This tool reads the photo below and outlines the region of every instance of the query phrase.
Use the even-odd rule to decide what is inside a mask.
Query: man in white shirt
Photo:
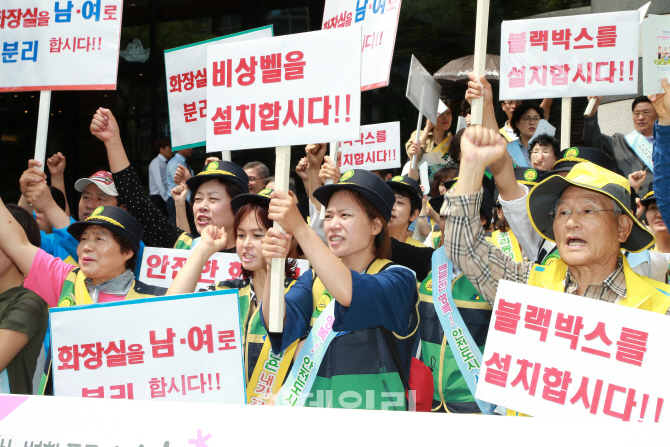
[[[154,142],[159,154],[152,160],[149,166],[149,185],[151,202],[167,216],[168,215],[166,203],[170,195],[167,185],[166,170],[167,162],[173,157],[173,153],[171,149],[171,141],[167,138],[162,138]]]

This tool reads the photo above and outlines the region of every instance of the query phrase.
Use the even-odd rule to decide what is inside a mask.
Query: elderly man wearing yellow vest
[[[494,304],[499,279],[508,280],[627,306],[667,314],[670,306],[670,286],[639,275],[632,271],[620,248],[635,252],[649,248],[654,242],[654,237],[632,214],[624,204],[630,203],[630,187],[627,179],[591,163],[582,163],[574,167],[566,178],[554,175],[539,183],[528,195],[527,205],[533,227],[545,238],[557,243],[560,259],[548,266],[539,266],[531,262],[519,263],[504,255],[500,249],[486,242],[479,221],[479,205],[482,195],[481,179],[487,166],[495,173],[497,182],[516,182],[511,162],[506,153],[506,143],[496,130],[473,125],[465,133],[461,141],[462,153],[459,180],[455,188],[446,194],[441,214],[446,216],[445,231],[445,247],[447,255],[466,276],[483,297]]]

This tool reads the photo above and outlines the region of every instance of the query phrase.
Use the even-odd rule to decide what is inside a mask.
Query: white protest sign
[[[660,82],[664,78],[670,78],[670,16],[649,15],[642,25],[643,71],[643,87],[644,95],[658,94],[664,92]]]
[[[425,153],[417,166],[419,173],[419,182],[425,196],[430,192],[430,182],[429,171],[434,173],[442,167],[445,163],[438,153],[433,152],[429,153]],[[409,175],[411,160],[403,165],[402,175]]]
[[[217,447],[248,444],[250,439],[250,421],[263,421],[263,431],[267,433],[283,433],[288,421],[300,420],[306,426],[315,427],[323,425],[325,421],[333,426],[346,426],[348,433],[354,433],[357,441],[352,445],[413,445],[417,442],[415,430],[371,430],[370,427],[417,427],[432,426],[439,417],[439,428],[448,431],[450,442],[458,444],[471,444],[474,435],[482,445],[501,445],[500,439],[509,439],[517,445],[536,445],[540,439],[542,447],[563,447],[572,440],[592,441],[605,446],[655,446],[668,435],[662,426],[654,425],[610,423],[591,419],[576,419],[569,421],[569,429],[556,428],[563,422],[550,418],[510,418],[453,413],[446,417],[420,412],[390,411],[348,411],[337,408],[324,408],[213,404],[181,402],[163,402],[73,398],[65,398],[49,396],[0,395],[0,445],[7,447],[39,446],[46,447],[90,446],[103,447]],[[341,446],[341,436],[324,436],[319,445],[324,447]],[[343,393],[345,405],[347,393]]]
[[[637,93],[639,20],[640,14],[637,10],[620,12],[525,20],[503,21],[501,29],[501,63],[500,100],[555,98],[602,95],[617,95]]]
[[[146,247],[144,251],[139,280],[150,285],[169,288],[174,279],[194,251],[190,250],[172,249],[153,247]],[[239,278],[242,273],[242,264],[238,255],[234,253],[219,253],[214,254],[207,262],[204,267],[195,290],[203,290],[220,282]],[[298,258],[296,268],[296,278],[310,268],[309,261]]]
[[[552,125],[545,119],[541,119],[538,124],[534,134],[532,138],[528,141],[528,147],[530,148],[534,139],[538,136],[544,134],[553,137],[555,136],[556,128]],[[565,146],[560,146],[563,147]]]
[[[402,0],[326,0],[324,10],[322,29],[329,29],[353,26],[361,26],[363,31],[362,44],[361,87],[362,91],[388,86],[400,8]]]
[[[271,25],[176,48],[165,50],[165,62],[172,151],[205,145],[206,135],[207,99],[207,48],[212,45],[236,42],[261,38],[268,38],[273,36],[273,29]]]
[[[414,55],[412,55],[406,93],[406,96],[410,101],[422,115],[434,123],[437,121],[437,113],[439,97],[441,90],[441,86],[433,77],[422,65]]]
[[[207,151],[230,150],[285,146],[321,141],[331,141],[351,139],[358,137],[360,122],[360,54],[361,32],[360,26],[312,32],[208,47],[207,67],[208,73],[207,101],[209,110],[207,122]],[[334,69],[332,61],[346,61]]]
[[[2,50],[2,59],[0,73],[0,91],[75,90],[114,90],[116,85],[123,1],[119,0],[72,0],[59,2],[42,0],[3,0],[0,12],[0,27]]]
[[[237,403],[246,403],[243,363],[243,346],[241,342],[238,297],[236,289],[187,295],[132,300],[83,306],[51,308],[50,321],[52,334],[54,394],[58,396],[174,401]]]
[[[344,172],[350,169],[378,170],[396,168],[401,166],[400,141],[400,122],[388,122],[360,127],[360,139],[341,142],[339,148],[341,155],[340,171]]]
[[[595,417],[614,420],[670,423],[668,411],[662,411],[664,402],[670,398],[670,384],[662,373],[670,368],[670,359],[667,354],[667,343],[670,338],[670,327],[667,316],[650,312],[508,281],[500,281],[487,341],[476,398],[533,416],[566,416],[591,420]]]

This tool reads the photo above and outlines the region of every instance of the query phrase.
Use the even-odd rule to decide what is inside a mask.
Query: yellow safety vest
[[[69,272],[66,276],[58,302],[57,307],[64,307],[78,305],[93,304],[93,300],[87,290],[84,281],[86,277],[78,267]],[[138,281],[134,280],[129,292],[124,299],[125,300],[165,295],[166,289],[145,284]]]

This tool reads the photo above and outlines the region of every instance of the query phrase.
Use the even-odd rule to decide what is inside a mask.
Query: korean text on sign
[[[207,151],[216,151],[224,147],[229,150],[291,145],[324,140],[333,141],[354,138],[358,135],[360,118],[360,54],[358,50],[361,38],[360,28],[344,28],[222,45],[213,45],[208,48],[207,129]],[[333,61],[346,60],[337,70],[332,70]]]
[[[241,337],[236,291],[219,291],[165,298],[154,298],[80,307],[58,308],[51,315],[53,354],[54,392],[59,396],[129,399],[245,403]]]
[[[361,47],[362,54],[361,89],[366,90],[387,86],[389,82],[389,76],[394,47],[401,0],[326,0],[322,28],[323,30],[355,26],[361,26],[363,31]]]
[[[189,250],[170,249],[153,247],[145,247],[139,279],[146,284],[168,288],[193,252]],[[202,290],[211,288],[221,282],[239,278],[242,273],[242,264],[237,254],[223,253],[215,253],[206,263],[199,278],[196,290]],[[297,259],[296,277],[310,268],[307,260]]]
[[[340,142],[341,161],[340,166],[341,172],[351,169],[364,169],[369,170],[388,169],[400,167],[400,127],[399,122],[391,122],[364,126],[360,127],[360,138]]]
[[[670,328],[664,315],[505,281],[500,281],[494,311],[489,329],[483,367],[477,397],[516,411],[536,416],[555,415],[580,417],[588,414],[628,421],[640,421],[667,423],[670,419],[662,410],[665,402],[670,396],[670,388],[657,373],[669,363],[664,351],[665,338],[670,336]]]
[[[171,49],[165,51],[166,76],[172,147],[173,150],[205,145],[206,135],[207,101],[207,50],[209,46],[255,39],[272,37],[273,33],[272,25],[267,26],[193,44]]]
[[[122,12],[122,0],[67,0],[63,1],[29,0],[4,0],[0,6],[0,91],[59,90],[79,90],[112,89],[116,88],[116,80]]]
[[[566,97],[633,93],[637,93],[639,14],[636,10],[612,13],[581,15],[557,18],[508,21],[503,22],[501,40],[501,99],[532,99],[548,97]]]

